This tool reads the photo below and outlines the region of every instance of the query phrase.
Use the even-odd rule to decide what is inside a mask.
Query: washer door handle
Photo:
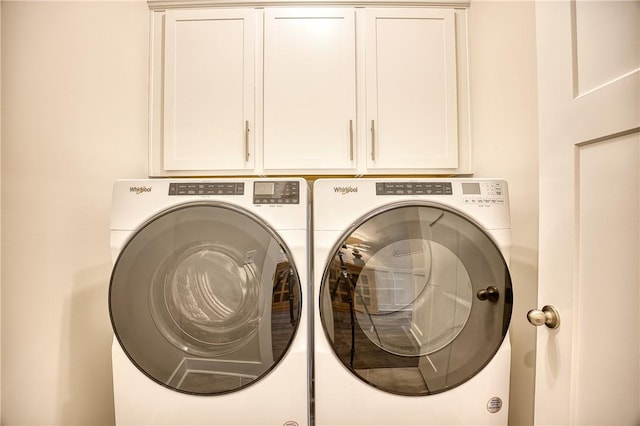
[[[549,328],[554,329],[558,328],[560,324],[560,316],[556,308],[550,305],[545,305],[542,310],[534,309],[530,310],[527,314],[527,318],[530,323],[535,326],[540,326],[545,325]]]
[[[490,286],[485,289],[482,289],[477,292],[477,298],[482,301],[487,300],[491,302],[497,302],[499,299],[499,290],[494,286]]]

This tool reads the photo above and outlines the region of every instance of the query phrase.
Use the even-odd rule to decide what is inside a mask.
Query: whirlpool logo
[[[148,192],[151,192],[152,188],[149,186],[132,186],[129,188],[130,192],[134,193],[138,195]]]
[[[347,195],[351,193],[357,193],[358,191],[358,187],[350,186],[342,186],[340,187],[334,187],[334,192],[339,193],[343,195]]]

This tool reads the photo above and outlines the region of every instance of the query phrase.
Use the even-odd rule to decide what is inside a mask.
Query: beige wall
[[[2,268],[1,264],[2,254],[2,247],[1,242],[2,238],[1,225],[0,227],[0,331],[1,329],[1,319],[2,315],[1,302],[1,295],[2,283],[1,274]],[[2,11],[2,3],[0,0],[0,47],[2,42],[1,34]],[[1,115],[2,107],[0,102],[0,149],[2,145],[1,128]],[[1,82],[2,74],[1,70],[2,68],[2,54],[0,48],[0,80]],[[2,380],[2,371],[1,367],[2,363],[1,350],[0,351],[0,384]],[[0,153],[0,192],[1,190],[2,183],[1,176],[1,151]],[[2,201],[0,196],[0,224],[1,222]],[[1,402],[0,404],[0,423],[2,417]],[[2,96],[1,83],[0,86],[0,101]],[[2,398],[1,387],[0,385],[0,403]],[[0,349],[1,347],[1,330],[0,332]]]
[[[112,424],[114,419],[110,367],[111,332],[107,308],[107,290],[110,271],[109,218],[112,181],[119,177],[145,177],[147,156],[148,9],[145,1],[113,1],[61,2],[5,1],[2,12],[2,143],[2,373],[2,424],[81,425]]]
[[[509,183],[511,201],[512,233],[511,271],[514,289],[514,310],[510,332],[512,344],[512,357],[510,425],[533,425],[533,403],[536,329],[526,321],[526,312],[537,305],[538,197],[537,104],[535,26],[534,2],[520,1],[510,2],[474,1],[470,11],[470,33],[472,121],[477,176],[496,176],[506,178]]]
[[[109,244],[109,213],[112,181],[121,177],[142,177],[146,175],[148,121],[147,108],[148,13],[145,1],[42,2],[10,1],[2,2],[2,228],[2,388],[2,424],[93,425],[114,423],[110,365],[111,332],[107,309],[107,294],[110,269]],[[537,221],[537,156],[534,23],[533,3],[473,2],[470,12],[470,35],[473,136],[476,147],[476,176],[506,177],[510,182],[513,226],[512,264],[516,302],[513,326],[512,424],[530,424],[532,413],[534,330],[525,323],[524,312],[536,303]]]

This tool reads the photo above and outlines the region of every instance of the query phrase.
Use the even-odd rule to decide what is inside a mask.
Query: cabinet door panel
[[[351,9],[302,8],[286,9],[265,9],[264,80],[264,169],[268,171],[304,169],[309,172],[320,172],[324,170],[351,170],[355,168],[355,11]]]
[[[164,100],[164,170],[241,170],[253,167],[252,149],[250,145],[248,127],[253,125],[254,103],[254,10],[219,10],[197,11],[166,11],[165,23]]]
[[[366,54],[365,63],[366,85],[366,115],[368,132],[367,139],[367,164],[369,169],[395,169],[454,168],[458,167],[458,139],[455,19],[454,10],[434,9],[368,9],[366,13]]]

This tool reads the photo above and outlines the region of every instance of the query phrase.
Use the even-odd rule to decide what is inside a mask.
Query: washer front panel
[[[127,355],[138,368],[156,382],[180,392],[207,395],[231,392],[250,385],[271,371],[283,358],[297,331],[301,312],[301,289],[298,275],[287,247],[274,231],[252,214],[236,206],[215,202],[186,203],[163,212],[144,224],[133,236],[121,251],[112,273],[109,298],[111,320],[116,336]]]
[[[323,329],[337,357],[356,377],[386,392],[405,395],[426,395],[442,392],[462,384],[480,372],[497,352],[507,332],[512,312],[512,287],[507,265],[497,245],[474,221],[456,210],[434,203],[413,201],[391,204],[364,216],[345,232],[330,254],[320,288],[320,314]]]

